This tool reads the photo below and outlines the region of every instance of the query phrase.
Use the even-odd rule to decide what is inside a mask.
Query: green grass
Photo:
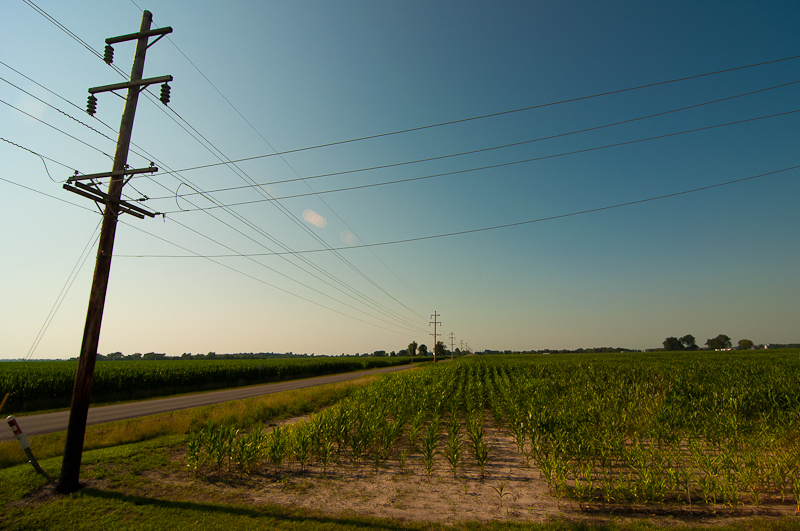
[[[203,427],[211,420],[216,424],[246,429],[260,422],[264,423],[316,412],[341,400],[374,380],[374,376],[349,381],[312,387],[196,408],[182,410],[87,427],[84,444],[84,451],[144,441],[167,435],[183,435]],[[63,455],[66,432],[55,433],[28,437],[37,460]],[[0,442],[0,469],[27,462],[25,455],[15,439]]]

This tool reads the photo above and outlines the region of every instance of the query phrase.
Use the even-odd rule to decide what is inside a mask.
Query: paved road
[[[106,406],[90,407],[88,414],[87,425],[97,424],[212,404],[241,399],[355,379],[368,375],[400,371],[414,367],[410,364],[296,380],[189,395]],[[16,417],[20,428],[28,436],[67,430],[69,411]],[[0,440],[13,440],[13,434],[10,429],[0,429]]]

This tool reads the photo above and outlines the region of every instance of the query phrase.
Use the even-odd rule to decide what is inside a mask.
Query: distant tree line
[[[184,353],[180,356],[168,356],[163,353],[150,352],[145,354],[137,353],[126,355],[120,352],[115,352],[104,355],[98,354],[97,359],[115,361],[123,360],[127,361],[148,360],[180,360],[203,359],[213,360],[216,359],[261,359],[284,358],[299,358],[314,357],[314,354],[295,354],[291,352],[285,353],[274,353],[270,352],[252,353],[232,353],[220,354],[212,351],[205,354],[201,353],[196,354],[188,353]]]
[[[667,337],[662,343],[664,351],[695,351],[700,350],[693,335],[688,334],[680,338],[672,337]],[[732,340],[728,335],[720,334],[718,336],[705,340],[706,350],[728,350],[732,349]],[[738,350],[748,350],[754,348],[754,342],[748,339],[741,339],[738,343]]]
[[[263,352],[257,353],[232,353],[218,354],[214,351],[203,354],[184,353],[179,356],[168,356],[163,353],[150,352],[145,354],[137,353],[126,355],[120,352],[115,352],[104,355],[98,354],[97,359],[114,361],[163,360],[219,360],[242,359],[277,359],[314,357],[316,354],[307,354]],[[408,356],[408,348],[398,352],[381,350],[354,354],[342,353],[341,357],[389,357]],[[428,347],[424,344],[417,347],[414,341],[414,355],[427,356],[433,356],[428,351]],[[459,348],[455,350],[456,356],[460,354]],[[444,348],[443,344],[439,341],[440,349]],[[444,352],[449,356],[449,352],[445,348]],[[436,353],[441,356],[441,351]]]
[[[639,352],[639,350],[635,350],[618,347],[595,347],[591,348],[565,349],[549,349],[522,351],[506,350],[501,351],[497,350],[487,350],[476,352],[476,355],[512,355],[560,353],[612,353],[635,352]]]

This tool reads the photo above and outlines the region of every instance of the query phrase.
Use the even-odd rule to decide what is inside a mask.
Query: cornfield
[[[375,357],[368,358],[348,357],[316,357],[295,359],[229,360],[159,360],[137,361],[97,361],[92,388],[92,402],[98,403],[156,396],[323,375],[410,363],[410,358]],[[58,361],[54,362],[0,362],[0,394],[12,393],[3,411],[11,413],[69,406],[77,367],[77,361]]]
[[[676,505],[711,509],[770,503],[790,504],[800,510],[800,358],[796,350],[761,353],[710,353],[530,356],[469,358],[385,377],[333,407],[297,425],[245,433],[211,425],[191,436],[187,464],[194,475],[235,470],[244,475],[259,472],[286,473],[293,465],[301,470],[316,464],[324,474],[338,466],[357,464],[374,466],[377,473],[391,459],[401,468],[415,460],[428,476],[442,473],[456,475],[467,465],[482,473],[496,452],[484,434],[487,427],[497,428],[509,435],[528,466],[535,467],[555,498],[573,500],[584,506]]]

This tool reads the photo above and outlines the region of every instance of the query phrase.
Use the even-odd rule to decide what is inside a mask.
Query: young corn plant
[[[323,475],[327,477],[327,471],[334,453],[333,442],[329,439],[326,438],[316,447],[317,451],[317,459],[319,464],[322,468]]]
[[[191,475],[196,475],[202,463],[202,451],[204,443],[203,439],[204,431],[198,432],[190,432],[187,449],[186,465]]]
[[[289,444],[291,456],[299,463],[301,472],[303,472],[311,456],[313,441],[313,437],[311,431],[312,426],[308,424],[304,424],[296,427],[292,432],[291,442]]]
[[[423,460],[423,464],[426,474],[430,478],[432,473],[434,458],[439,452],[438,448],[439,440],[440,418],[437,416],[427,427],[422,437],[421,446],[421,451]]]
[[[800,475],[796,474],[790,480],[790,487],[795,499],[796,508],[795,515],[800,514]]]
[[[507,481],[497,481],[495,485],[491,487],[495,492],[500,504],[501,509],[503,506],[503,502],[505,497],[510,495],[510,493],[505,491],[505,488],[507,484]]]
[[[586,463],[575,472],[575,486],[574,491],[579,503],[590,501],[592,499],[594,490],[594,482],[593,465],[590,463]]]
[[[249,476],[256,465],[260,457],[263,450],[263,430],[259,428],[247,434],[243,434],[233,443],[231,456],[239,471],[242,476]]]
[[[424,412],[421,410],[413,416],[410,424],[409,431],[408,435],[409,443],[412,449],[416,449],[422,429],[423,421],[425,416]]]
[[[460,466],[463,455],[463,446],[460,434],[461,425],[457,417],[452,414],[448,429],[448,433],[444,452],[447,460],[453,472],[453,477],[455,480],[458,467]]]
[[[270,433],[266,443],[266,451],[267,457],[275,469],[279,470],[283,463],[287,455],[289,442],[287,434],[287,429],[279,426],[276,426]]]
[[[217,427],[210,421],[204,431],[203,440],[207,455],[216,466],[217,472],[219,474],[225,461],[230,456],[232,436],[233,429],[228,427]]]
[[[399,452],[398,457],[398,465],[401,472],[405,472],[406,468],[407,458],[408,454],[408,450],[407,449],[403,449]]]

